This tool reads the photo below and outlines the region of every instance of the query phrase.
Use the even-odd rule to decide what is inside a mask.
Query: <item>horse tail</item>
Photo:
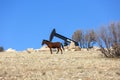
[[[64,47],[62,43],[61,44],[63,51],[64,49]]]

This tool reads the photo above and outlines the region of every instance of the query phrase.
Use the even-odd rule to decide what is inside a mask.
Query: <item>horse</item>
[[[51,42],[47,40],[43,40],[42,43],[42,45],[46,44],[50,49],[51,55],[52,53],[52,48],[57,48],[57,52],[56,55],[59,51],[60,50],[61,50],[61,54],[63,54],[62,50],[63,48],[64,51],[64,47],[63,47],[62,43],[58,42]],[[62,49],[60,48],[62,47]]]

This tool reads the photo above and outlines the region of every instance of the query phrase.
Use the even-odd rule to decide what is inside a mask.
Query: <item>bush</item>
[[[3,52],[4,50],[4,48],[2,47],[0,47],[0,52]]]
[[[101,52],[107,57],[120,57],[120,24],[111,23],[108,27],[103,26],[99,29],[99,33],[97,35],[97,42],[99,45],[101,49]]]

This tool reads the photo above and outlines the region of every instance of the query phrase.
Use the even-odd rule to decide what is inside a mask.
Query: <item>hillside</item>
[[[98,51],[64,51],[64,54],[55,54],[55,52],[51,55],[49,51],[43,51],[39,52],[34,52],[30,53],[24,52],[1,52],[0,55],[0,80],[120,80],[120,61],[119,59],[111,58],[104,58],[100,52]]]

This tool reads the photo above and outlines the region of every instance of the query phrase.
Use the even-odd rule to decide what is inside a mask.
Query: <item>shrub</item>
[[[3,52],[4,50],[4,48],[2,47],[0,47],[0,52]]]
[[[107,57],[119,57],[120,55],[120,24],[115,25],[117,24],[114,23],[112,23],[107,27],[103,26],[99,29],[99,33],[97,35],[97,42],[99,45],[101,49],[101,52]]]

